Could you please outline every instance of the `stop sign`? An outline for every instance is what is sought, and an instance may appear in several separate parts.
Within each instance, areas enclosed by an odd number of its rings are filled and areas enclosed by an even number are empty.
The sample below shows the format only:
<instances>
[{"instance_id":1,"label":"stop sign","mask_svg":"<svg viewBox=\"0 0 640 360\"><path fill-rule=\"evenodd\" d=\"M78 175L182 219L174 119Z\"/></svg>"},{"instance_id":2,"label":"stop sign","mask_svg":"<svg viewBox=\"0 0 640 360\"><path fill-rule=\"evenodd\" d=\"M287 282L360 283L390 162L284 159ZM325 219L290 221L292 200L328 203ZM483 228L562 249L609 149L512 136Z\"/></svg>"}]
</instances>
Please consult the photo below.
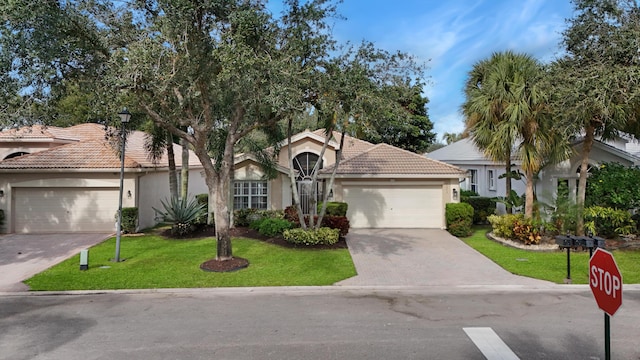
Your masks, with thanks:
<instances>
[{"instance_id":1,"label":"stop sign","mask_svg":"<svg viewBox=\"0 0 640 360\"><path fill-rule=\"evenodd\" d=\"M618 267L611 253L598 247L589 261L589 276L590 288L599 307L601 309L612 317L622 304L622 277Z\"/></svg>"}]
</instances>

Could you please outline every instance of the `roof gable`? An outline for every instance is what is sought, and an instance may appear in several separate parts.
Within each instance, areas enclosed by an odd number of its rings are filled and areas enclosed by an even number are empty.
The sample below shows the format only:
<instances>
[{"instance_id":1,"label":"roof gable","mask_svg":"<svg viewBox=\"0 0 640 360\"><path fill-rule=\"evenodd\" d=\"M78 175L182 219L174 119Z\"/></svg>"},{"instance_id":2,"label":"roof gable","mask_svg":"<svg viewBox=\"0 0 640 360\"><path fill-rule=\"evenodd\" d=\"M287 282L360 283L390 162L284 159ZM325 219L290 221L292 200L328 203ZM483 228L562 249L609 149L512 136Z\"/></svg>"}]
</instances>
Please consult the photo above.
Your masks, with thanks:
<instances>
[{"instance_id":1,"label":"roof gable","mask_svg":"<svg viewBox=\"0 0 640 360\"><path fill-rule=\"evenodd\" d=\"M404 175L414 177L441 177L445 175L453 177L464 176L465 171L455 166L442 162L424 157L424 156L383 143L381 143L359 154L345 160L340 163L336 172L337 175L381 176L402 176ZM333 165L321 171L326 174L333 172Z\"/></svg>"}]
</instances>

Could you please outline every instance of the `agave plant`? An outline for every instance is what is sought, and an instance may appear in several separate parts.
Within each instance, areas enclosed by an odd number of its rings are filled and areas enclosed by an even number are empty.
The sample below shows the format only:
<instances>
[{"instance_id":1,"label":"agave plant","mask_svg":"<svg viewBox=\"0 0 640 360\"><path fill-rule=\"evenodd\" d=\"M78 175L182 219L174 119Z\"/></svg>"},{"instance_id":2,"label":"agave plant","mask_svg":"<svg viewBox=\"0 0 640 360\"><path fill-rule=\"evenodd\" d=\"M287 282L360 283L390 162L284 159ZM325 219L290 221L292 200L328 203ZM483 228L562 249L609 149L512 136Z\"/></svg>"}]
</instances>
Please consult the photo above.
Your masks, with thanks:
<instances>
[{"instance_id":1,"label":"agave plant","mask_svg":"<svg viewBox=\"0 0 640 360\"><path fill-rule=\"evenodd\" d=\"M153 208L156 213L156 217L163 223L172 225L172 233L179 235L183 235L187 234L195 229L195 225L197 221L206 211L206 204L198 203L197 199L194 198L190 200L186 198L181 198L171 197L168 201L162 200L161 201L164 211Z\"/></svg>"}]
</instances>

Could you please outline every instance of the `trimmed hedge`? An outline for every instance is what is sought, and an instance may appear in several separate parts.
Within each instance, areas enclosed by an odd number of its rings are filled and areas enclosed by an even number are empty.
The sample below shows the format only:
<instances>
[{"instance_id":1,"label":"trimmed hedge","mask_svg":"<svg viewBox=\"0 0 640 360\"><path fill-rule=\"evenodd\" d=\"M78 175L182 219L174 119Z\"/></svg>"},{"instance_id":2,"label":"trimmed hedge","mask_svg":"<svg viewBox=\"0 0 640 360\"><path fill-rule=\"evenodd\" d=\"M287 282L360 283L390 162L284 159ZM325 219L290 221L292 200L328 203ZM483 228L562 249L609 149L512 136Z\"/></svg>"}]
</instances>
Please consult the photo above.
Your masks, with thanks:
<instances>
[{"instance_id":1,"label":"trimmed hedge","mask_svg":"<svg viewBox=\"0 0 640 360\"><path fill-rule=\"evenodd\" d=\"M329 215L327 211L327 215L324 216L322 222L321 227L326 227L340 230L340 236L343 237L347 235L349 231L350 226L350 222L346 216L339 216ZM284 211L284 218L289 221L295 224L296 227L300 227L300 223L297 215L297 211L295 206L288 206ZM305 216L305 220L307 225L309 225L309 216ZM317 221L318 216L314 216L314 221ZM345 206L344 210L346 214L346 207ZM347 204L345 203L336 203L339 204Z\"/></svg>"},{"instance_id":2,"label":"trimmed hedge","mask_svg":"<svg viewBox=\"0 0 640 360\"><path fill-rule=\"evenodd\" d=\"M496 200L492 198L479 196L468 196L462 198L461 202L467 203L471 205L474 209L473 222L475 224L487 224L487 216L495 214L496 206Z\"/></svg>"},{"instance_id":3,"label":"trimmed hedge","mask_svg":"<svg viewBox=\"0 0 640 360\"><path fill-rule=\"evenodd\" d=\"M284 219L276 218L263 218L255 221L250 224L250 228L257 230L261 234L265 236L272 237L283 233L284 230L291 229L294 225L294 224Z\"/></svg>"},{"instance_id":4,"label":"trimmed hedge","mask_svg":"<svg viewBox=\"0 0 640 360\"><path fill-rule=\"evenodd\" d=\"M459 237L464 237L472 235L472 227L474 211L473 207L467 203L446 203L445 215L447 226L447 230L453 235Z\"/></svg>"},{"instance_id":5,"label":"trimmed hedge","mask_svg":"<svg viewBox=\"0 0 640 360\"><path fill-rule=\"evenodd\" d=\"M325 215L334 216L340 216L345 217L347 213L348 208L348 204L345 202L327 202L326 212ZM317 207L317 213L319 214L321 210L322 206L322 202L320 202Z\"/></svg>"},{"instance_id":6,"label":"trimmed hedge","mask_svg":"<svg viewBox=\"0 0 640 360\"><path fill-rule=\"evenodd\" d=\"M331 245L337 243L339 239L339 230L324 227L316 230L312 229L310 230L306 230L299 228L291 229L283 231L283 236L286 241L293 244L306 245Z\"/></svg>"},{"instance_id":7,"label":"trimmed hedge","mask_svg":"<svg viewBox=\"0 0 640 360\"><path fill-rule=\"evenodd\" d=\"M138 223L139 212L137 207L126 207L122 209L122 219L121 230L125 233L135 233L137 229Z\"/></svg>"}]
</instances>

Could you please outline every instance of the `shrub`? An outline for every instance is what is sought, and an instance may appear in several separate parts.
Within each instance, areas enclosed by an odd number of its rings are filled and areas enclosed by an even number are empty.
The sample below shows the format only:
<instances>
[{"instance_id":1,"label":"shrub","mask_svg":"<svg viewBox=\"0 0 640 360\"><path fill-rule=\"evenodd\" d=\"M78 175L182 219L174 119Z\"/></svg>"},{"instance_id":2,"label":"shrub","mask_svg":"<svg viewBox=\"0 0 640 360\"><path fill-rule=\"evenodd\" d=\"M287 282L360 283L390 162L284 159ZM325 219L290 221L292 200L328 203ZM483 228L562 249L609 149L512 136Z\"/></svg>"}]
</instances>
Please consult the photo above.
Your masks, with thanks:
<instances>
[{"instance_id":1,"label":"shrub","mask_svg":"<svg viewBox=\"0 0 640 360\"><path fill-rule=\"evenodd\" d=\"M324 227L317 229L305 230L300 228L288 229L283 232L283 236L286 241L293 244L306 245L329 245L337 243L339 239L339 230Z\"/></svg>"},{"instance_id":2,"label":"shrub","mask_svg":"<svg viewBox=\"0 0 640 360\"><path fill-rule=\"evenodd\" d=\"M472 206L466 203L446 203L445 216L448 230L453 236L464 237L471 235L471 229L474 211Z\"/></svg>"},{"instance_id":3,"label":"shrub","mask_svg":"<svg viewBox=\"0 0 640 360\"><path fill-rule=\"evenodd\" d=\"M299 225L299 222L297 210L296 206L292 205L287 207L286 207L284 211L284 218L289 221L293 222Z\"/></svg>"},{"instance_id":4,"label":"shrub","mask_svg":"<svg viewBox=\"0 0 640 360\"><path fill-rule=\"evenodd\" d=\"M472 206L474 210L473 221L474 224L483 224L487 223L487 216L494 214L496 209L496 200L488 197L473 196L471 197L463 197L461 201L467 203Z\"/></svg>"},{"instance_id":5,"label":"shrub","mask_svg":"<svg viewBox=\"0 0 640 360\"><path fill-rule=\"evenodd\" d=\"M257 220L254 216L251 220L249 216L258 213L258 209L250 208L246 208L244 209L239 209L234 211L234 225L237 227L245 227L249 226L251 222Z\"/></svg>"},{"instance_id":6,"label":"shrub","mask_svg":"<svg viewBox=\"0 0 640 360\"><path fill-rule=\"evenodd\" d=\"M349 231L350 226L350 222L346 216L327 216L329 215L323 217L323 220L321 226L326 227L333 229L338 229L341 237L343 237L347 235Z\"/></svg>"},{"instance_id":7,"label":"shrub","mask_svg":"<svg viewBox=\"0 0 640 360\"><path fill-rule=\"evenodd\" d=\"M171 197L169 203L161 199L161 203L165 211L161 211L155 208L154 209L161 222L172 225L172 233L176 235L185 235L195 230L197 220L207 208L201 204L199 204L195 198L189 201L185 198L181 199Z\"/></svg>"},{"instance_id":8,"label":"shrub","mask_svg":"<svg viewBox=\"0 0 640 360\"><path fill-rule=\"evenodd\" d=\"M135 233L137 229L138 223L139 212L137 207L127 207L122 209L122 221L121 228L124 233Z\"/></svg>"},{"instance_id":9,"label":"shrub","mask_svg":"<svg viewBox=\"0 0 640 360\"><path fill-rule=\"evenodd\" d=\"M205 210L201 216L196 219L195 224L200 225L206 225L208 221L208 216L207 212L208 206L208 194L206 193L201 193L203 194L198 194L195 196L197 203L203 205ZM212 213L212 220L213 218L213 211Z\"/></svg>"},{"instance_id":10,"label":"shrub","mask_svg":"<svg viewBox=\"0 0 640 360\"><path fill-rule=\"evenodd\" d=\"M493 232L496 236L521 242L527 245L532 244L540 244L541 236L540 226L533 219L525 218L523 214L508 214L500 216L494 215L489 216L488 221L492 224Z\"/></svg>"},{"instance_id":11,"label":"shrub","mask_svg":"<svg viewBox=\"0 0 640 360\"><path fill-rule=\"evenodd\" d=\"M265 236L272 237L282 234L284 230L290 229L294 226L292 223L284 219L272 218L265 218L252 222L250 225L251 228L257 230L261 234Z\"/></svg>"},{"instance_id":12,"label":"shrub","mask_svg":"<svg viewBox=\"0 0 640 360\"><path fill-rule=\"evenodd\" d=\"M584 213L585 219L585 229L595 235L606 237L611 237L620 234L628 234L634 231L636 226L631 214L625 210L618 210L607 207L594 206L586 208Z\"/></svg>"},{"instance_id":13,"label":"shrub","mask_svg":"<svg viewBox=\"0 0 640 360\"><path fill-rule=\"evenodd\" d=\"M345 202L328 202L327 204L326 211L325 215L334 216L346 216L348 208L348 204ZM319 214L321 210L322 206L322 202L320 202L317 207L317 213Z\"/></svg>"}]
</instances>

